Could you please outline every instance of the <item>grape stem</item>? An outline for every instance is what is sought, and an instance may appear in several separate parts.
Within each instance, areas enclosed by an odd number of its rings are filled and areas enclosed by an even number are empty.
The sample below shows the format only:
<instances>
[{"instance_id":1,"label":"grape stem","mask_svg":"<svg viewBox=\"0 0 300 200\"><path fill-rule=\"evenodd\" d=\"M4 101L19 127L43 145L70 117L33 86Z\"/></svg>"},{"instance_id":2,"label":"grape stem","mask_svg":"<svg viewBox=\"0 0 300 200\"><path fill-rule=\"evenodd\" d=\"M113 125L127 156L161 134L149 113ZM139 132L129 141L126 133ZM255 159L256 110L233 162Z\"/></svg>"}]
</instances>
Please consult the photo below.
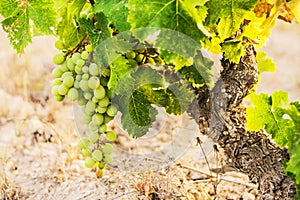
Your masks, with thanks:
<instances>
[{"instance_id":1,"label":"grape stem","mask_svg":"<svg viewBox=\"0 0 300 200\"><path fill-rule=\"evenodd\" d=\"M65 56L66 56L66 57L75 53L76 52L83 46L84 42L88 36L88 34L85 34L78 44L71 50L67 52Z\"/></svg>"}]
</instances>

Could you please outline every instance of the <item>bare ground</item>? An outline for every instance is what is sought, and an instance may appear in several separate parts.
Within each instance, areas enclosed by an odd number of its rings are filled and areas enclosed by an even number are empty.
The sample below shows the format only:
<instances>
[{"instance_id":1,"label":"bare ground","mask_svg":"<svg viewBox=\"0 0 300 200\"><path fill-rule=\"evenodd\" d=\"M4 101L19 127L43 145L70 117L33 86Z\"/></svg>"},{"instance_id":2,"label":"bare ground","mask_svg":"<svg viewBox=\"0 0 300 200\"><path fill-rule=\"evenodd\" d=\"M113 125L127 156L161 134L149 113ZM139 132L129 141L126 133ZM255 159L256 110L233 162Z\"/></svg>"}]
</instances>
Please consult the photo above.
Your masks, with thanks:
<instances>
[{"instance_id":1,"label":"bare ground","mask_svg":"<svg viewBox=\"0 0 300 200\"><path fill-rule=\"evenodd\" d=\"M117 119L110 127L119 133L119 138L115 146L116 152L114 156L116 161L105 170L104 178L97 179L94 172L84 167L83 158L77 145L77 141L79 137L75 121L76 113L71 102L59 103L54 101L50 94L51 71L53 68L52 57L57 52L54 47L55 38L47 37L35 38L33 42L26 50L25 54L21 56L16 55L9 45L4 33L1 29L0 38L0 131L0 199L168 199L256 199L257 195L256 186L248 182L248 178L243 174L234 172L229 168L223 168L224 162L221 149L215 150L211 141L198 133L197 128L187 117L178 117L161 115L153 130L154 134L144 139L133 140L125 134L120 127ZM267 46L263 48L278 65L278 71L273 74L263 74L261 83L258 87L258 91L264 91L269 93L276 89L281 89L289 92L291 99L300 100L300 45L300 26L280 23L273 32ZM178 128L178 124L184 128L184 133L193 136L188 140L184 140L177 134L183 130ZM146 153L159 152L163 152L152 159L147 159ZM198 146L195 139L198 135L203 142L202 146ZM180 146L180 140L184 141L184 145ZM174 158L167 157L170 152Z\"/></svg>"}]
</instances>

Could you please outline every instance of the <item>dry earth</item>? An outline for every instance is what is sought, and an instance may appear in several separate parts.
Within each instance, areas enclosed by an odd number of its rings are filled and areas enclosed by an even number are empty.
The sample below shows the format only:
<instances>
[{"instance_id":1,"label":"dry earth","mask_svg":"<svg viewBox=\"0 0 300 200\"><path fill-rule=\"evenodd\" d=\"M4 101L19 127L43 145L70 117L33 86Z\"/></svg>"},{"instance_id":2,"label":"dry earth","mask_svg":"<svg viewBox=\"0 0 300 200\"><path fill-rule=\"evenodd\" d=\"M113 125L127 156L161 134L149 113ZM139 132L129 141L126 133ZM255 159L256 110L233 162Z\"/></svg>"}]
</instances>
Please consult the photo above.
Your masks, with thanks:
<instances>
[{"instance_id":1,"label":"dry earth","mask_svg":"<svg viewBox=\"0 0 300 200\"><path fill-rule=\"evenodd\" d=\"M94 172L84 167L77 143L81 126L75 120L78 113L71 102L59 103L54 101L50 94L51 70L53 69L52 58L57 52L53 45L55 40L51 37L39 37L34 39L32 44L27 47L24 54L20 56L15 54L9 44L5 34L1 28L0 33L0 161L0 199L98 199L228 199L243 199L247 200L256 199L257 195L256 186L250 183L245 175L234 172L230 169L222 167L224 163L221 148L218 153L213 147L213 142L198 133L196 125L186 117L166 116L163 111L151 132L147 137L135 141L123 133L118 118L110 126L120 134L115 146L116 152L114 156L116 161L106 169L104 177L97 180ZM291 99L300 101L300 26L279 23L273 32L264 50L278 65L277 73L263 73L261 83L258 87L258 91L264 91L269 93L276 89L281 89L289 92ZM196 143L195 136L200 137L203 142L201 147ZM159 152L155 154L150 152Z\"/></svg>"}]
</instances>

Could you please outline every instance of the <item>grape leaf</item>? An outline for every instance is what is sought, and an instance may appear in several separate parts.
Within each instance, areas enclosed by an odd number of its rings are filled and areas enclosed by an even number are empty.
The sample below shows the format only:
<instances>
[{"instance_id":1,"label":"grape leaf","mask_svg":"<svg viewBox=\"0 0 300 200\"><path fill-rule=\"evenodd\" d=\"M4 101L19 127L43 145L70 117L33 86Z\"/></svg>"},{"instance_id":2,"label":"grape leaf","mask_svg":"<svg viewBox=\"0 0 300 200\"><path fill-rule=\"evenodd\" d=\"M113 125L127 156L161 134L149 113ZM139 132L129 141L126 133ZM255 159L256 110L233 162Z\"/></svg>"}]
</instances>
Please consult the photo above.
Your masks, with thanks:
<instances>
[{"instance_id":1,"label":"grape leaf","mask_svg":"<svg viewBox=\"0 0 300 200\"><path fill-rule=\"evenodd\" d=\"M263 72L275 72L276 70L276 66L272 59L271 58L267 58L267 56L265 52L259 51L256 56L258 68L260 73Z\"/></svg>"},{"instance_id":2,"label":"grape leaf","mask_svg":"<svg viewBox=\"0 0 300 200\"><path fill-rule=\"evenodd\" d=\"M38 1L38 0L19 1L13 0L3 0L0 5L0 13L5 19L1 22L4 30L8 33L8 37L11 43L14 48L18 53L22 53L27 45L32 41L31 39L33 34L53 34L52 30L56 24L56 15L53 9L53 1L49 0ZM32 20L33 21L33 25L29 22ZM32 31L35 29L35 32Z\"/></svg>"},{"instance_id":3,"label":"grape leaf","mask_svg":"<svg viewBox=\"0 0 300 200\"><path fill-rule=\"evenodd\" d=\"M127 0L105 0L103 1L96 1L94 7L94 11L95 13L99 12L103 12L107 17L110 22L115 26L117 30L121 31L125 31L130 29L130 25L127 21L128 12L128 8L124 6L127 4Z\"/></svg>"},{"instance_id":4,"label":"grape leaf","mask_svg":"<svg viewBox=\"0 0 300 200\"><path fill-rule=\"evenodd\" d=\"M242 56L243 57L245 53L245 51L244 47L241 41L235 41L229 40L231 41L227 41L222 44L222 50L224 53L224 55L225 59L229 59L231 62L235 63L239 63Z\"/></svg>"}]
</instances>

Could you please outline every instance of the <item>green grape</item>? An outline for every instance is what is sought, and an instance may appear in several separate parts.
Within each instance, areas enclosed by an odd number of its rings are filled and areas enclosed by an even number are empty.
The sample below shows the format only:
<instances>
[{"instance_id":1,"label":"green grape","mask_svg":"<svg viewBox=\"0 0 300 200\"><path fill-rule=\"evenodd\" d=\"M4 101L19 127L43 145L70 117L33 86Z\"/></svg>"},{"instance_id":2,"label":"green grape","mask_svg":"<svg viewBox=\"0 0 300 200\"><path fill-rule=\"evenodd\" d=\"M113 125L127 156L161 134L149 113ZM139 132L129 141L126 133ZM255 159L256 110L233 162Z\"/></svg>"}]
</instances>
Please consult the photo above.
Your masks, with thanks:
<instances>
[{"instance_id":1,"label":"green grape","mask_svg":"<svg viewBox=\"0 0 300 200\"><path fill-rule=\"evenodd\" d=\"M61 65L61 70L64 72L70 71L69 70L67 66L67 63L65 62Z\"/></svg>"},{"instance_id":2,"label":"green grape","mask_svg":"<svg viewBox=\"0 0 300 200\"><path fill-rule=\"evenodd\" d=\"M106 112L107 108L108 107L102 107L98 105L96 109L97 112L102 114Z\"/></svg>"},{"instance_id":3,"label":"green grape","mask_svg":"<svg viewBox=\"0 0 300 200\"><path fill-rule=\"evenodd\" d=\"M117 136L116 132L112 131L107 131L105 135L106 139L111 142L114 142L116 140Z\"/></svg>"},{"instance_id":4,"label":"green grape","mask_svg":"<svg viewBox=\"0 0 300 200\"><path fill-rule=\"evenodd\" d=\"M60 78L62 76L63 72L61 69L62 68L55 68L54 70L53 68L52 75L54 78Z\"/></svg>"},{"instance_id":5,"label":"green grape","mask_svg":"<svg viewBox=\"0 0 300 200\"><path fill-rule=\"evenodd\" d=\"M73 73L69 71L65 72L64 72L61 77L63 79L68 76L73 76Z\"/></svg>"},{"instance_id":6,"label":"green grape","mask_svg":"<svg viewBox=\"0 0 300 200\"><path fill-rule=\"evenodd\" d=\"M85 63L85 61L81 59L79 59L76 61L76 65L80 67L82 67Z\"/></svg>"},{"instance_id":7,"label":"green grape","mask_svg":"<svg viewBox=\"0 0 300 200\"><path fill-rule=\"evenodd\" d=\"M109 77L111 72L109 68L105 68L102 72L101 75L105 77Z\"/></svg>"},{"instance_id":8,"label":"green grape","mask_svg":"<svg viewBox=\"0 0 300 200\"><path fill-rule=\"evenodd\" d=\"M99 136L98 132L96 132L92 133L89 137L89 141L93 143L96 143L98 141L99 137Z\"/></svg>"},{"instance_id":9,"label":"green grape","mask_svg":"<svg viewBox=\"0 0 300 200\"><path fill-rule=\"evenodd\" d=\"M89 125L89 129L93 132L99 131L98 130L98 126L93 123L94 122L90 122Z\"/></svg>"},{"instance_id":10,"label":"green grape","mask_svg":"<svg viewBox=\"0 0 300 200\"><path fill-rule=\"evenodd\" d=\"M89 100L93 97L92 93L88 92L85 92L83 95L85 99Z\"/></svg>"},{"instance_id":11,"label":"green grape","mask_svg":"<svg viewBox=\"0 0 300 200\"><path fill-rule=\"evenodd\" d=\"M108 116L107 114L105 115L104 116L104 123L106 124L110 122L113 118L114 117Z\"/></svg>"},{"instance_id":12,"label":"green grape","mask_svg":"<svg viewBox=\"0 0 300 200\"><path fill-rule=\"evenodd\" d=\"M138 65L137 61L136 61L132 59L128 59L129 65L133 68L137 68L138 66Z\"/></svg>"},{"instance_id":13,"label":"green grape","mask_svg":"<svg viewBox=\"0 0 300 200\"><path fill-rule=\"evenodd\" d=\"M85 91L84 92L89 90L88 81L84 80L82 80L79 82L79 87L83 90L81 91Z\"/></svg>"},{"instance_id":14,"label":"green grape","mask_svg":"<svg viewBox=\"0 0 300 200\"><path fill-rule=\"evenodd\" d=\"M103 161L107 164L111 164L113 161L112 157L110 155L106 154L104 154L104 156Z\"/></svg>"},{"instance_id":15,"label":"green grape","mask_svg":"<svg viewBox=\"0 0 300 200\"><path fill-rule=\"evenodd\" d=\"M86 74L89 72L89 67L87 66L83 66L82 68L82 72Z\"/></svg>"},{"instance_id":16,"label":"green grape","mask_svg":"<svg viewBox=\"0 0 300 200\"><path fill-rule=\"evenodd\" d=\"M128 52L125 54L127 59L134 59L136 57L136 53L133 51L129 52Z\"/></svg>"},{"instance_id":17,"label":"green grape","mask_svg":"<svg viewBox=\"0 0 300 200\"><path fill-rule=\"evenodd\" d=\"M107 129L107 125L106 124L102 124L99 128L99 131L102 133L106 131Z\"/></svg>"},{"instance_id":18,"label":"green grape","mask_svg":"<svg viewBox=\"0 0 300 200\"><path fill-rule=\"evenodd\" d=\"M53 63L57 65L61 65L65 60L65 58L64 53L60 53L56 55L53 57Z\"/></svg>"},{"instance_id":19,"label":"green grape","mask_svg":"<svg viewBox=\"0 0 300 200\"><path fill-rule=\"evenodd\" d=\"M82 149L84 149L88 148L88 147L90 144L89 140L86 138L81 138L78 142L78 147Z\"/></svg>"},{"instance_id":20,"label":"green grape","mask_svg":"<svg viewBox=\"0 0 300 200\"><path fill-rule=\"evenodd\" d=\"M98 168L101 169L103 169L105 167L105 163L103 162L99 162L98 164Z\"/></svg>"},{"instance_id":21,"label":"green grape","mask_svg":"<svg viewBox=\"0 0 300 200\"><path fill-rule=\"evenodd\" d=\"M93 95L92 100L94 103L98 103L99 99L98 99L94 96Z\"/></svg>"},{"instance_id":22,"label":"green grape","mask_svg":"<svg viewBox=\"0 0 300 200\"><path fill-rule=\"evenodd\" d=\"M58 96L59 95L58 90L58 89L60 85L56 85L52 87L51 92L53 96Z\"/></svg>"},{"instance_id":23,"label":"green grape","mask_svg":"<svg viewBox=\"0 0 300 200\"><path fill-rule=\"evenodd\" d=\"M142 54L138 54L136 57L136 61L139 63L141 63L143 61L144 57L144 55Z\"/></svg>"},{"instance_id":24,"label":"green grape","mask_svg":"<svg viewBox=\"0 0 300 200\"><path fill-rule=\"evenodd\" d=\"M85 166L88 168L93 168L93 167L96 163L97 162L93 159L89 157L87 158L86 158L85 162Z\"/></svg>"},{"instance_id":25,"label":"green grape","mask_svg":"<svg viewBox=\"0 0 300 200\"><path fill-rule=\"evenodd\" d=\"M93 49L92 45L86 45L85 48L86 51L90 53L90 51L91 53Z\"/></svg>"},{"instance_id":26,"label":"green grape","mask_svg":"<svg viewBox=\"0 0 300 200\"><path fill-rule=\"evenodd\" d=\"M77 74L81 74L82 72L82 67L81 67L77 65L75 65L75 69L74 70Z\"/></svg>"},{"instance_id":27,"label":"green grape","mask_svg":"<svg viewBox=\"0 0 300 200\"><path fill-rule=\"evenodd\" d=\"M105 97L99 100L98 105L101 107L107 107L110 103L110 101L108 97L106 95Z\"/></svg>"},{"instance_id":28,"label":"green grape","mask_svg":"<svg viewBox=\"0 0 300 200\"><path fill-rule=\"evenodd\" d=\"M87 101L85 98L80 97L77 102L78 102L78 105L82 106L86 105Z\"/></svg>"},{"instance_id":29,"label":"green grape","mask_svg":"<svg viewBox=\"0 0 300 200\"><path fill-rule=\"evenodd\" d=\"M62 82L61 79L57 78L53 80L51 84L52 86L61 85Z\"/></svg>"},{"instance_id":30,"label":"green grape","mask_svg":"<svg viewBox=\"0 0 300 200\"><path fill-rule=\"evenodd\" d=\"M76 88L70 88L68 92L68 98L73 101L77 100L79 96L79 92L78 91Z\"/></svg>"},{"instance_id":31,"label":"green grape","mask_svg":"<svg viewBox=\"0 0 300 200\"><path fill-rule=\"evenodd\" d=\"M59 102L64 100L65 96L58 95L54 95L55 100Z\"/></svg>"},{"instance_id":32,"label":"green grape","mask_svg":"<svg viewBox=\"0 0 300 200\"><path fill-rule=\"evenodd\" d=\"M147 63L149 63L153 65L157 65L156 64L153 58L149 57L147 59Z\"/></svg>"},{"instance_id":33,"label":"green grape","mask_svg":"<svg viewBox=\"0 0 300 200\"><path fill-rule=\"evenodd\" d=\"M81 57L83 60L87 60L89 56L89 53L87 51L83 51L81 55Z\"/></svg>"},{"instance_id":34,"label":"green grape","mask_svg":"<svg viewBox=\"0 0 300 200\"><path fill-rule=\"evenodd\" d=\"M79 86L79 81L75 80L74 83L74 88L77 88L78 90Z\"/></svg>"},{"instance_id":35,"label":"green grape","mask_svg":"<svg viewBox=\"0 0 300 200\"><path fill-rule=\"evenodd\" d=\"M101 161L103 157L102 154L103 153L99 150L94 150L92 153L92 157L97 161Z\"/></svg>"},{"instance_id":36,"label":"green grape","mask_svg":"<svg viewBox=\"0 0 300 200\"><path fill-rule=\"evenodd\" d=\"M77 60L81 59L81 54L77 52L73 54L71 58L73 63L76 63L77 61Z\"/></svg>"},{"instance_id":37,"label":"green grape","mask_svg":"<svg viewBox=\"0 0 300 200\"><path fill-rule=\"evenodd\" d=\"M82 75L78 75L80 74L76 75L75 79L78 81L81 81L82 79Z\"/></svg>"},{"instance_id":38,"label":"green grape","mask_svg":"<svg viewBox=\"0 0 300 200\"><path fill-rule=\"evenodd\" d=\"M100 85L100 81L98 77L94 76L93 76L89 78L88 83L88 87L92 89L95 89L99 87Z\"/></svg>"},{"instance_id":39,"label":"green grape","mask_svg":"<svg viewBox=\"0 0 300 200\"><path fill-rule=\"evenodd\" d=\"M62 41L61 40L57 40L55 43L55 47L59 50L63 50L64 49L64 45Z\"/></svg>"},{"instance_id":40,"label":"green grape","mask_svg":"<svg viewBox=\"0 0 300 200\"><path fill-rule=\"evenodd\" d=\"M104 87L102 85L98 85L100 86L93 91L94 92L94 96L98 99L99 99L99 100L104 98L106 94Z\"/></svg>"},{"instance_id":41,"label":"green grape","mask_svg":"<svg viewBox=\"0 0 300 200\"><path fill-rule=\"evenodd\" d=\"M109 79L103 76L101 76L100 80L100 84L103 86L107 86Z\"/></svg>"},{"instance_id":42,"label":"green grape","mask_svg":"<svg viewBox=\"0 0 300 200\"><path fill-rule=\"evenodd\" d=\"M85 113L82 115L82 120L81 120L83 124L89 124L91 121L91 116Z\"/></svg>"},{"instance_id":43,"label":"green grape","mask_svg":"<svg viewBox=\"0 0 300 200\"><path fill-rule=\"evenodd\" d=\"M83 80L87 80L87 82L89 78L89 74L83 74L82 77Z\"/></svg>"},{"instance_id":44,"label":"green grape","mask_svg":"<svg viewBox=\"0 0 300 200\"><path fill-rule=\"evenodd\" d=\"M114 149L112 145L109 143L107 143L103 145L101 149L101 150L103 153L104 154L111 154L112 153Z\"/></svg>"},{"instance_id":45,"label":"green grape","mask_svg":"<svg viewBox=\"0 0 300 200\"><path fill-rule=\"evenodd\" d=\"M96 76L99 74L99 70L97 64L93 63L91 63L89 67L89 72L91 75Z\"/></svg>"},{"instance_id":46,"label":"green grape","mask_svg":"<svg viewBox=\"0 0 300 200\"><path fill-rule=\"evenodd\" d=\"M73 86L74 82L74 78L71 76L67 76L63 78L63 84L67 87L69 88Z\"/></svg>"},{"instance_id":47,"label":"green grape","mask_svg":"<svg viewBox=\"0 0 300 200\"><path fill-rule=\"evenodd\" d=\"M108 98L111 99L112 99L112 95L113 95L111 90L107 89L106 92Z\"/></svg>"},{"instance_id":48,"label":"green grape","mask_svg":"<svg viewBox=\"0 0 300 200\"><path fill-rule=\"evenodd\" d=\"M66 95L69 89L69 88L62 84L62 86L61 84L58 88L58 94L61 95Z\"/></svg>"},{"instance_id":49,"label":"green grape","mask_svg":"<svg viewBox=\"0 0 300 200\"><path fill-rule=\"evenodd\" d=\"M75 67L75 65L72 60L73 59L68 59L67 62L67 66L69 70L74 71Z\"/></svg>"},{"instance_id":50,"label":"green grape","mask_svg":"<svg viewBox=\"0 0 300 200\"><path fill-rule=\"evenodd\" d=\"M92 152L91 148L87 147L87 148L82 149L82 154L85 156L91 156Z\"/></svg>"},{"instance_id":51,"label":"green grape","mask_svg":"<svg viewBox=\"0 0 300 200\"><path fill-rule=\"evenodd\" d=\"M166 64L165 63L163 59L159 57L156 57L155 60L156 63L162 65Z\"/></svg>"},{"instance_id":52,"label":"green grape","mask_svg":"<svg viewBox=\"0 0 300 200\"><path fill-rule=\"evenodd\" d=\"M117 113L118 112L118 108L112 105L108 106L108 107L106 112L108 116L114 117Z\"/></svg>"},{"instance_id":53,"label":"green grape","mask_svg":"<svg viewBox=\"0 0 300 200\"><path fill-rule=\"evenodd\" d=\"M92 121L94 125L95 124L97 126L101 125L104 121L104 116L103 115L99 113L95 113L92 117Z\"/></svg>"},{"instance_id":54,"label":"green grape","mask_svg":"<svg viewBox=\"0 0 300 200\"><path fill-rule=\"evenodd\" d=\"M96 107L96 104L90 100L89 100L86 105L85 110L87 113L91 113L95 111Z\"/></svg>"}]
</instances>

